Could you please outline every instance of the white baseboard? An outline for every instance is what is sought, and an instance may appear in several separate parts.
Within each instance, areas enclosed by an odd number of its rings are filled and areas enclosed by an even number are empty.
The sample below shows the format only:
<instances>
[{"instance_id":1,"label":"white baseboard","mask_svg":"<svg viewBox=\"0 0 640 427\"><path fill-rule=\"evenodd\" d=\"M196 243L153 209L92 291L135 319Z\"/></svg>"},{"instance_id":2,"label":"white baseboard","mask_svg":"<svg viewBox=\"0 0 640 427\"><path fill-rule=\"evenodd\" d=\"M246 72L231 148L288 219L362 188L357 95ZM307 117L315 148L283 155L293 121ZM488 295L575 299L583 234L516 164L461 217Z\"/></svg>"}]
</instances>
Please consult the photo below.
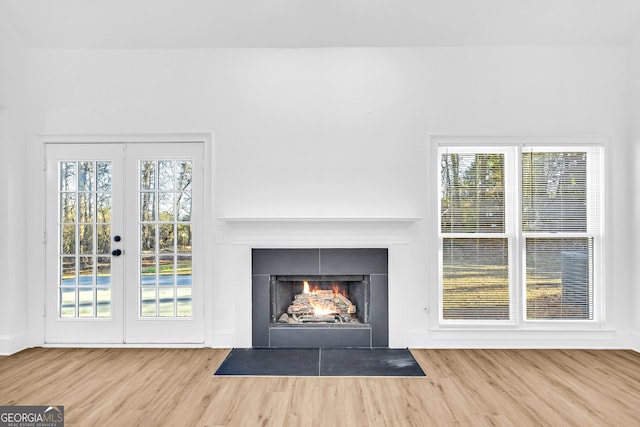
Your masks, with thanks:
<instances>
[{"instance_id":1,"label":"white baseboard","mask_svg":"<svg viewBox=\"0 0 640 427\"><path fill-rule=\"evenodd\" d=\"M592 349L631 349L640 353L640 333L622 334L612 330L582 331L561 331L557 332L541 331L530 331L526 333L513 331L452 331L410 330L407 335L407 347L412 348L452 349L461 348L504 349L533 348ZM231 348L238 347L233 332L215 332L210 345L195 344L154 344L150 343L142 344L95 343L91 344L69 343L45 344L46 347L175 347L187 348L192 347ZM12 336L4 335L0 337L0 356L8 356L34 346L29 333L22 333Z\"/></svg>"},{"instance_id":2,"label":"white baseboard","mask_svg":"<svg viewBox=\"0 0 640 427\"><path fill-rule=\"evenodd\" d=\"M458 349L467 348L494 349L625 349L634 348L637 352L640 347L640 337L636 336L634 347L630 346L629 334L611 330L584 330L562 331L536 330L525 331L467 330L455 330L442 329L438 330L413 330L408 333L408 348Z\"/></svg>"},{"instance_id":3,"label":"white baseboard","mask_svg":"<svg viewBox=\"0 0 640 427\"><path fill-rule=\"evenodd\" d=\"M24 332L19 334L10 336L8 335L4 335L0 336L0 356L8 356L16 353L33 346L30 334Z\"/></svg>"},{"instance_id":4,"label":"white baseboard","mask_svg":"<svg viewBox=\"0 0 640 427\"><path fill-rule=\"evenodd\" d=\"M59 343L48 343L43 345L42 347L49 348L202 348L205 346L201 343L121 343L105 342L83 343L61 342Z\"/></svg>"},{"instance_id":5,"label":"white baseboard","mask_svg":"<svg viewBox=\"0 0 640 427\"><path fill-rule=\"evenodd\" d=\"M632 349L637 352L640 353L640 332L633 332L631 335L631 349Z\"/></svg>"}]
</instances>

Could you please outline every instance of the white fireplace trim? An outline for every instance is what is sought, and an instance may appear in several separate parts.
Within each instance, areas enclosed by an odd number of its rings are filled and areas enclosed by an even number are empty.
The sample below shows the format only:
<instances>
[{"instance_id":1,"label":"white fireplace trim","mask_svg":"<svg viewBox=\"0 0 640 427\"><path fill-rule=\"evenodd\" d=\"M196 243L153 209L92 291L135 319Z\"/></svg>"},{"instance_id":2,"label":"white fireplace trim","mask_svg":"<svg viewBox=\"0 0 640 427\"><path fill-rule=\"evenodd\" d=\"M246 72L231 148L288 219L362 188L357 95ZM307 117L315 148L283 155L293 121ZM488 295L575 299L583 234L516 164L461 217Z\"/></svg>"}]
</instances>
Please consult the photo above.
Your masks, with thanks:
<instances>
[{"instance_id":1,"label":"white fireplace trim","mask_svg":"<svg viewBox=\"0 0 640 427\"><path fill-rule=\"evenodd\" d=\"M252 327L251 310L241 309L251 302L251 253L253 248L288 248L292 249L317 248L383 248L388 250L388 281L389 348L404 348L408 346L407 326L406 317L402 315L403 309L403 295L405 291L404 279L405 275L405 253L408 243L395 241L391 242L357 240L353 239L333 243L314 241L307 241L303 244L299 241L289 239L280 241L256 239L252 242L248 241L234 242L228 245L229 252L234 260L226 265L233 277L235 304L233 308L234 313L221 313L222 308L214 307L214 327L213 346L252 347ZM215 328L216 320L221 321L227 316L232 316L234 321L232 326L233 330ZM224 310L232 308L227 305Z\"/></svg>"},{"instance_id":2,"label":"white fireplace trim","mask_svg":"<svg viewBox=\"0 0 640 427\"><path fill-rule=\"evenodd\" d=\"M232 223L237 222L319 222L401 222L415 222L420 220L423 218L410 216L411 217L217 217L219 221Z\"/></svg>"}]
</instances>

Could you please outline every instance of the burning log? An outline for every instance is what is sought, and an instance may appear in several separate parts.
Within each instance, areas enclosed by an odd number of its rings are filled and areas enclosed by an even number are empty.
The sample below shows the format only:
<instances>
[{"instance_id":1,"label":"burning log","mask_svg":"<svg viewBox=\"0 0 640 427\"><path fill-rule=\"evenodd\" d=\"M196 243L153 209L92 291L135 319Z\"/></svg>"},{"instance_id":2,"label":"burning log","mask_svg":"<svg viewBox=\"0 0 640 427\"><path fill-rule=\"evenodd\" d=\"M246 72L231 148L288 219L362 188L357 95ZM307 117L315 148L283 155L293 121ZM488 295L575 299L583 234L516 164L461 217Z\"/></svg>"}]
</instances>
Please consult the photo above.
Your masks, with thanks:
<instances>
[{"instance_id":1,"label":"burning log","mask_svg":"<svg viewBox=\"0 0 640 427\"><path fill-rule=\"evenodd\" d=\"M287 313L283 313L278 319L278 322L281 323L289 323L290 319L291 319L289 315Z\"/></svg>"},{"instance_id":2,"label":"burning log","mask_svg":"<svg viewBox=\"0 0 640 427\"><path fill-rule=\"evenodd\" d=\"M288 306L286 314L291 315L284 318L282 315L278 322L285 323L295 323L304 323L308 322L321 323L346 323L351 321L351 314L356 313L356 308L347 297L332 290L326 289L318 289L311 291L307 282L305 282L303 293L295 295L292 303Z\"/></svg>"},{"instance_id":3,"label":"burning log","mask_svg":"<svg viewBox=\"0 0 640 427\"><path fill-rule=\"evenodd\" d=\"M354 314L356 311L356 307L352 304L350 300L344 296L340 294L336 294L335 298L339 301L337 303L341 309L345 308L339 312L345 312L349 314Z\"/></svg>"}]
</instances>

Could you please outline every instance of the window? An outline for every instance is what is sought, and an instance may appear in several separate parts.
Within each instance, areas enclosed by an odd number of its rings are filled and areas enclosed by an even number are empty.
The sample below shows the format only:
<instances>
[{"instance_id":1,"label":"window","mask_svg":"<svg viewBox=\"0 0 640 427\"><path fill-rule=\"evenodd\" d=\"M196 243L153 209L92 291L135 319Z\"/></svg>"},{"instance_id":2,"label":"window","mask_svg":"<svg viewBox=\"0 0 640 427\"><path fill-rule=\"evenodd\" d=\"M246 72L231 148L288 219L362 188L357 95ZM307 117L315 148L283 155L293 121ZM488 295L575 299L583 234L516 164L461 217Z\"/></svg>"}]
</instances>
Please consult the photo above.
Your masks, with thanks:
<instances>
[{"instance_id":1,"label":"window","mask_svg":"<svg viewBox=\"0 0 640 427\"><path fill-rule=\"evenodd\" d=\"M601 148L593 146L524 146L520 145L478 146L441 144L439 148L440 176L439 212L440 216L440 319L443 324L514 323L532 321L596 321L600 319L599 275L601 271L601 188L602 161Z\"/></svg>"}]
</instances>

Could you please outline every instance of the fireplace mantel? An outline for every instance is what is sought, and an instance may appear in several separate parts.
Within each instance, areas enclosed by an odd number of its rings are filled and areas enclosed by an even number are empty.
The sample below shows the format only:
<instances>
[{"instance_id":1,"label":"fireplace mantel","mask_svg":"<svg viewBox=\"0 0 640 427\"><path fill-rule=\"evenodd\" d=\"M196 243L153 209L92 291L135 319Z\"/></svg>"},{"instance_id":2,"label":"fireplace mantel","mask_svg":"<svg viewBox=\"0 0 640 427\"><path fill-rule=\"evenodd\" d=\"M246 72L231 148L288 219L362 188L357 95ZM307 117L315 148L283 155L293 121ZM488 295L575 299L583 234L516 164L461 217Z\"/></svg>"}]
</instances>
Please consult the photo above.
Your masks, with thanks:
<instances>
[{"instance_id":1,"label":"fireplace mantel","mask_svg":"<svg viewBox=\"0 0 640 427\"><path fill-rule=\"evenodd\" d=\"M389 334L388 345L399 348L407 345L406 333L407 325L402 313L406 310L405 291L409 282L406 277L407 254L416 238L416 230L412 229L423 219L418 216L406 215L402 212L387 215L376 212L359 214L344 212L333 214L306 212L260 212L255 215L248 211L223 213L216 216L218 225L214 236L220 258L217 271L219 283L234 283L234 285L217 290L214 306L216 335L214 340L220 346L251 347L253 326L250 311L240 310L252 299L251 260L253 249L332 249L369 248L388 249L388 282ZM236 303L230 305L229 300Z\"/></svg>"},{"instance_id":2,"label":"fireplace mantel","mask_svg":"<svg viewBox=\"0 0 640 427\"><path fill-rule=\"evenodd\" d=\"M308 223L317 222L390 222L407 223L416 222L422 219L422 217L416 217L410 216L412 217L216 217L219 221L232 223L239 222L310 222Z\"/></svg>"}]
</instances>

